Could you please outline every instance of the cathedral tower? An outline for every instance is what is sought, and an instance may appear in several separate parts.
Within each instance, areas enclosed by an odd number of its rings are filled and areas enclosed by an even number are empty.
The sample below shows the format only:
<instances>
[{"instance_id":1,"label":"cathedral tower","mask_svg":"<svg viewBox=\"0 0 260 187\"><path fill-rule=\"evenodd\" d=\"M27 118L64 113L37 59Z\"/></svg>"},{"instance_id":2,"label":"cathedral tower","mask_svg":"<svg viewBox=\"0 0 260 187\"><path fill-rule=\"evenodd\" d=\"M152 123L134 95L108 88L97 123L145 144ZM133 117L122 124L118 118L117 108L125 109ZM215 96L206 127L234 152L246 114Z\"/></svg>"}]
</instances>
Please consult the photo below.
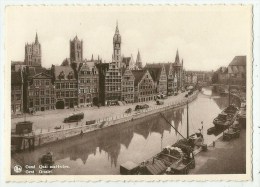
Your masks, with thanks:
<instances>
[{"instance_id":1,"label":"cathedral tower","mask_svg":"<svg viewBox=\"0 0 260 187\"><path fill-rule=\"evenodd\" d=\"M116 62L117 65L120 69L121 67L121 35L119 33L118 24L117 22L115 33L113 39L113 61Z\"/></svg>"},{"instance_id":2,"label":"cathedral tower","mask_svg":"<svg viewBox=\"0 0 260 187\"><path fill-rule=\"evenodd\" d=\"M79 63L83 61L83 41L78 39L77 35L73 40L70 40L70 59L71 63Z\"/></svg>"},{"instance_id":3,"label":"cathedral tower","mask_svg":"<svg viewBox=\"0 0 260 187\"><path fill-rule=\"evenodd\" d=\"M24 59L25 65L30 66L41 66L41 44L39 42L37 33L36 32L35 41L35 42L31 44L28 44L28 42L25 46L25 61Z\"/></svg>"}]
</instances>

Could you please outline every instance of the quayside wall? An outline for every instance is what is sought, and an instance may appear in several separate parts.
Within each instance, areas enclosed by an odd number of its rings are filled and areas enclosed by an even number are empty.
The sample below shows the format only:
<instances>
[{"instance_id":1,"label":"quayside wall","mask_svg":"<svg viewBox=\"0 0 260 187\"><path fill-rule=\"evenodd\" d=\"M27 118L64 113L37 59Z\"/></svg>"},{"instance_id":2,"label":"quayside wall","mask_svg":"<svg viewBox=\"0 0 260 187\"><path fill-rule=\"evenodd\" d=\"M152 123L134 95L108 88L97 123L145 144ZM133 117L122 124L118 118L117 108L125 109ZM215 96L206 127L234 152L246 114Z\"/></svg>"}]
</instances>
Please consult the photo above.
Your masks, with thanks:
<instances>
[{"instance_id":1,"label":"quayside wall","mask_svg":"<svg viewBox=\"0 0 260 187\"><path fill-rule=\"evenodd\" d=\"M32 135L34 136L34 147L35 147L65 139L76 136L80 136L82 133L86 133L115 125L145 117L150 115L164 111L182 106L186 104L188 103L186 102L191 102L197 98L199 91L195 91L189 98L183 98L183 100L177 102L171 102L163 105L159 105L138 111L138 112L135 111L129 114L123 114L102 119L96 121L96 123L91 125L86 125L82 123L82 124L75 127L68 128L64 129L55 130L53 131L36 134ZM25 138L22 143L21 147L22 151L24 149L28 149L29 147L29 143L27 143Z\"/></svg>"}]
</instances>

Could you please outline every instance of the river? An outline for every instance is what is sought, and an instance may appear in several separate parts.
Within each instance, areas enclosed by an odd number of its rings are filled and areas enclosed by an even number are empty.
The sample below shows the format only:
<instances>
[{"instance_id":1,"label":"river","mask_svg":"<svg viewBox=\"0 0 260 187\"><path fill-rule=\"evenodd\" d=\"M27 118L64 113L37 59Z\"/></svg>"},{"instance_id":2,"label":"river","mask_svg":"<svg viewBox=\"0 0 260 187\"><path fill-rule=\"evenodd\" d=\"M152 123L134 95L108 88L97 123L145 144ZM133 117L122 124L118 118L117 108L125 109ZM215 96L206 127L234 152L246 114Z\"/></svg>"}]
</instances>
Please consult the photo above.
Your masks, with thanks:
<instances>
[{"instance_id":1,"label":"river","mask_svg":"<svg viewBox=\"0 0 260 187\"><path fill-rule=\"evenodd\" d=\"M53 152L54 156L55 164L68 166L70 168L62 169L53 169L53 174L79 175L98 174L119 174L119 168L121 164L127 161L131 161L139 163L151 157L155 154L161 151L162 148L172 144L182 137L158 114L155 115L149 116L144 118L92 132L85 134L81 137L74 137L63 141L57 142L37 148L33 151L27 151L15 154L12 158L22 165L36 165L36 173L39 163L39 158L44 154L49 151ZM203 121L203 134L205 138L205 143L211 143L214 139L214 135L207 135L207 129L213 126L213 120L228 103L228 98L219 96L212 93L211 89L203 89L196 100L189 104L189 130L190 134L197 132L199 128L202 128ZM187 127L187 106L177 108L163 112L166 117L182 135L186 137Z\"/></svg>"}]
</instances>

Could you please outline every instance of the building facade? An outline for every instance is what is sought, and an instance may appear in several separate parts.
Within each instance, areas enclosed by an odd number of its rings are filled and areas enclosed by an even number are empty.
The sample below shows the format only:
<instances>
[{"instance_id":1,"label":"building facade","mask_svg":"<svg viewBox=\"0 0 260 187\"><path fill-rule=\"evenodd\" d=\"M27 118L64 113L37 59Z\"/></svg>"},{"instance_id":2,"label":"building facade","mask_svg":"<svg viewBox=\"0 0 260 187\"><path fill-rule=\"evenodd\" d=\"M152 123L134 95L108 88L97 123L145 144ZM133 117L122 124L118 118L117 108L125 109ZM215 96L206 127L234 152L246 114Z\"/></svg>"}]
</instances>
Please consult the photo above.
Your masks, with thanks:
<instances>
[{"instance_id":1,"label":"building facade","mask_svg":"<svg viewBox=\"0 0 260 187\"><path fill-rule=\"evenodd\" d=\"M145 102L150 101L155 99L155 94L156 96L155 89L155 84L152 77L149 72L148 70L133 70L132 73L133 74L135 79L134 82L134 88L135 86L134 93L134 101L137 102Z\"/></svg>"},{"instance_id":2,"label":"building facade","mask_svg":"<svg viewBox=\"0 0 260 187\"><path fill-rule=\"evenodd\" d=\"M126 102L127 103L133 103L134 101L134 81L135 79L133 74L131 70L130 69L126 69L123 74L122 79L122 98L121 96L122 101Z\"/></svg>"},{"instance_id":3,"label":"building facade","mask_svg":"<svg viewBox=\"0 0 260 187\"><path fill-rule=\"evenodd\" d=\"M27 107L29 112L39 111L54 110L55 108L56 99L55 92L55 87L53 83L53 80L51 75L46 73L47 72L39 72L41 73L37 73L29 78L28 80L27 97Z\"/></svg>"},{"instance_id":4,"label":"building facade","mask_svg":"<svg viewBox=\"0 0 260 187\"><path fill-rule=\"evenodd\" d=\"M162 63L162 65L158 64L147 64L144 69L149 71L150 74L153 79L153 80L156 85L156 93L160 95L161 94L167 95L167 76L166 72L165 67Z\"/></svg>"},{"instance_id":5,"label":"building facade","mask_svg":"<svg viewBox=\"0 0 260 187\"><path fill-rule=\"evenodd\" d=\"M56 96L56 109L72 108L78 105L78 82L75 71L74 71L72 67L68 66L56 66L52 65L51 71L54 79L55 88Z\"/></svg>"},{"instance_id":6,"label":"building facade","mask_svg":"<svg viewBox=\"0 0 260 187\"><path fill-rule=\"evenodd\" d=\"M121 79L122 81L121 71L117 65L119 63L115 62L111 62L110 64L109 62L109 67L105 74L105 100L107 103L107 105L109 105L113 103L121 100Z\"/></svg>"},{"instance_id":7,"label":"building facade","mask_svg":"<svg viewBox=\"0 0 260 187\"><path fill-rule=\"evenodd\" d=\"M20 70L18 71L12 71L11 74L11 114L21 114L23 111L23 78L22 71Z\"/></svg>"},{"instance_id":8,"label":"building facade","mask_svg":"<svg viewBox=\"0 0 260 187\"><path fill-rule=\"evenodd\" d=\"M80 107L98 105L99 101L99 75L98 70L95 64L95 62L84 62L79 65L78 74L77 72L78 78L78 102Z\"/></svg>"},{"instance_id":9,"label":"building facade","mask_svg":"<svg viewBox=\"0 0 260 187\"><path fill-rule=\"evenodd\" d=\"M41 44L39 42L37 33L36 32L35 42L31 44L28 44L28 42L25 46L25 61L24 59L25 65L30 66L41 66L41 54L42 56L41 51Z\"/></svg>"},{"instance_id":10,"label":"building facade","mask_svg":"<svg viewBox=\"0 0 260 187\"><path fill-rule=\"evenodd\" d=\"M228 67L228 73L230 77L230 81L229 79L231 85L240 85L245 86L246 84L246 56L235 56L231 62Z\"/></svg>"}]
</instances>

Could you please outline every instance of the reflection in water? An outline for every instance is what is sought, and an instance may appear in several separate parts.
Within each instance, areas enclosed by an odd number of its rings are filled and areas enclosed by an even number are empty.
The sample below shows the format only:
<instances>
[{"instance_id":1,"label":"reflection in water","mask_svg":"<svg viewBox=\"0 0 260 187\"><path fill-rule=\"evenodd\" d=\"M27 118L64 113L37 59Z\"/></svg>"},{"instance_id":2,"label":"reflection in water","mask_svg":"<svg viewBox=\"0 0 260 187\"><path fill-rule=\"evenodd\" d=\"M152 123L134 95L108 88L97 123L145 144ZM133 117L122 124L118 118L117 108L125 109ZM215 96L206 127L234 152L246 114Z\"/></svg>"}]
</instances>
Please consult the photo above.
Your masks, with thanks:
<instances>
[{"instance_id":1,"label":"reflection in water","mask_svg":"<svg viewBox=\"0 0 260 187\"><path fill-rule=\"evenodd\" d=\"M150 116L122 124L113 126L85 134L81 137L77 137L41 147L32 152L22 152L19 156L23 158L23 162L27 165L29 161L35 164L39 163L38 158L47 151L52 151L54 154L55 163L70 165L71 171L55 170L54 174L119 174L119 165L127 161L131 160L138 163L149 158L160 151L162 147L172 144L180 138L176 131L158 114L154 115ZM204 121L205 130L211 126L212 126L212 121L221 110L227 103L226 98L213 99L199 95L198 99L189 104L190 128L190 133L194 133L197 129L201 127L201 121ZM186 115L186 106L166 111L163 113L169 121L173 122L175 128L185 136L186 134L186 126L187 122ZM204 134L206 141L210 142L214 137Z\"/></svg>"}]
</instances>

